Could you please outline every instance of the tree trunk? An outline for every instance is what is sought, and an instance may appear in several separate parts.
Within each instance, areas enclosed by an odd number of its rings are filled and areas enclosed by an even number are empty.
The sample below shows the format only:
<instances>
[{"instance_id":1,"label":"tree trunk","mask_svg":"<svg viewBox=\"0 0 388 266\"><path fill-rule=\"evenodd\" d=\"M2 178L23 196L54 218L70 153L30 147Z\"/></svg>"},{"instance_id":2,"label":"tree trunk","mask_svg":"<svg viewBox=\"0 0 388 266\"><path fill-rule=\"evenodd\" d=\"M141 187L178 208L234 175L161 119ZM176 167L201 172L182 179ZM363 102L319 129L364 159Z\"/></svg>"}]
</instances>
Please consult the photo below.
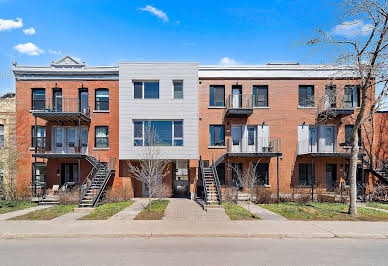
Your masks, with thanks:
<instances>
[{"instance_id":1,"label":"tree trunk","mask_svg":"<svg viewBox=\"0 0 388 266\"><path fill-rule=\"evenodd\" d=\"M152 210L151 201L151 196L150 187L149 189L149 196L148 194L149 202L149 212L153 211Z\"/></svg>"},{"instance_id":2,"label":"tree trunk","mask_svg":"<svg viewBox=\"0 0 388 266\"><path fill-rule=\"evenodd\" d=\"M359 152L357 127L355 126L352 131L351 140L351 146L352 146L350 162L349 169L350 192L350 202L349 209L348 213L353 216L357 216L357 209L356 205L357 197L357 166L358 156Z\"/></svg>"}]
</instances>

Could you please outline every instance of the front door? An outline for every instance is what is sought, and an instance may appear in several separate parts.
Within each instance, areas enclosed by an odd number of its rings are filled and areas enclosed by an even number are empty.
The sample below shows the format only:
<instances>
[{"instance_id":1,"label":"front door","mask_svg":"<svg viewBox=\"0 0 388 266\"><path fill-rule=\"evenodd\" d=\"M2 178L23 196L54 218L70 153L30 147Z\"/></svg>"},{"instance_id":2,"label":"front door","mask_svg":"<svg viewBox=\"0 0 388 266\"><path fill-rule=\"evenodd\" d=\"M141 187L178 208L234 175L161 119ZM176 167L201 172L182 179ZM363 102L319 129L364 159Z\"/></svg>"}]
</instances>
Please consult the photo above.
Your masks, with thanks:
<instances>
[{"instance_id":1,"label":"front door","mask_svg":"<svg viewBox=\"0 0 388 266\"><path fill-rule=\"evenodd\" d=\"M239 126L233 126L232 124L232 152L241 152L241 141L242 135L241 128L240 124Z\"/></svg>"},{"instance_id":2,"label":"front door","mask_svg":"<svg viewBox=\"0 0 388 266\"><path fill-rule=\"evenodd\" d=\"M270 152L270 148L269 131L269 126L267 125L259 125L257 130L257 134L258 140L257 138L258 144L258 151L256 151L260 153L263 152Z\"/></svg>"},{"instance_id":3,"label":"front door","mask_svg":"<svg viewBox=\"0 0 388 266\"><path fill-rule=\"evenodd\" d=\"M63 127L53 127L53 137L54 135L52 151L55 153L64 153L65 151L65 128Z\"/></svg>"},{"instance_id":4,"label":"front door","mask_svg":"<svg viewBox=\"0 0 388 266\"><path fill-rule=\"evenodd\" d=\"M333 191L336 185L336 178L337 180L336 173L336 164L327 164L326 167L326 187L328 191Z\"/></svg>"},{"instance_id":5,"label":"front door","mask_svg":"<svg viewBox=\"0 0 388 266\"><path fill-rule=\"evenodd\" d=\"M61 166L62 169L61 174L61 184L68 183L68 182L73 183L77 183L79 182L78 171L78 164L74 163L63 163Z\"/></svg>"},{"instance_id":6,"label":"front door","mask_svg":"<svg viewBox=\"0 0 388 266\"><path fill-rule=\"evenodd\" d=\"M257 136L257 126L249 126L247 127L248 139L247 148L247 152L256 152Z\"/></svg>"},{"instance_id":7,"label":"front door","mask_svg":"<svg viewBox=\"0 0 388 266\"><path fill-rule=\"evenodd\" d=\"M79 111L83 113L88 115L89 110L88 99L88 93L87 89L83 89L79 91Z\"/></svg>"},{"instance_id":8,"label":"front door","mask_svg":"<svg viewBox=\"0 0 388 266\"><path fill-rule=\"evenodd\" d=\"M54 89L53 92L53 109L58 112L62 112L62 90L60 89Z\"/></svg>"},{"instance_id":9,"label":"front door","mask_svg":"<svg viewBox=\"0 0 388 266\"><path fill-rule=\"evenodd\" d=\"M173 165L173 176L172 174L173 182L173 196L176 197L180 197L185 198L189 197L189 181L188 166L188 162L185 160L177 160Z\"/></svg>"},{"instance_id":10,"label":"front door","mask_svg":"<svg viewBox=\"0 0 388 266\"><path fill-rule=\"evenodd\" d=\"M79 144L77 140L78 139L77 135L78 131L77 128L73 127L67 127L66 130L66 149L67 153L75 153L78 148Z\"/></svg>"},{"instance_id":11,"label":"front door","mask_svg":"<svg viewBox=\"0 0 388 266\"><path fill-rule=\"evenodd\" d=\"M327 86L325 89L325 107L328 108L335 108L336 106L336 87L332 86Z\"/></svg>"},{"instance_id":12,"label":"front door","mask_svg":"<svg viewBox=\"0 0 388 266\"><path fill-rule=\"evenodd\" d=\"M233 85L232 90L232 104L233 108L241 108L242 93L242 89L240 85Z\"/></svg>"},{"instance_id":13,"label":"front door","mask_svg":"<svg viewBox=\"0 0 388 266\"><path fill-rule=\"evenodd\" d=\"M334 146L334 127L332 126L325 126L325 133L324 131L325 137L325 148L324 152L333 152L335 151Z\"/></svg>"}]
</instances>

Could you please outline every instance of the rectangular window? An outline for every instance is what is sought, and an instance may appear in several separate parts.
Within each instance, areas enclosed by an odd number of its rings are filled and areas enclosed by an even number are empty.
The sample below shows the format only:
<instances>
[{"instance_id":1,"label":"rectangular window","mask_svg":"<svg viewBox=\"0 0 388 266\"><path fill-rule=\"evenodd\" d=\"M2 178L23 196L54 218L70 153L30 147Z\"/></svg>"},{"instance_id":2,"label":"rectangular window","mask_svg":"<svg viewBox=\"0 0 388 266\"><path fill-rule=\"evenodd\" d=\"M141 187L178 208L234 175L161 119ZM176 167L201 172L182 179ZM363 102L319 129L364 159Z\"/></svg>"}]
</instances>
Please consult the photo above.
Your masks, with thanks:
<instances>
[{"instance_id":1,"label":"rectangular window","mask_svg":"<svg viewBox=\"0 0 388 266\"><path fill-rule=\"evenodd\" d=\"M42 110L46 108L45 97L45 89L32 89L32 110Z\"/></svg>"},{"instance_id":2,"label":"rectangular window","mask_svg":"<svg viewBox=\"0 0 388 266\"><path fill-rule=\"evenodd\" d=\"M105 111L109 110L109 90L107 89L96 89L95 92L95 110L98 110Z\"/></svg>"},{"instance_id":3,"label":"rectangular window","mask_svg":"<svg viewBox=\"0 0 388 266\"><path fill-rule=\"evenodd\" d=\"M351 133L354 126L352 125L345 125L345 143L343 143L347 146L350 146L351 144ZM358 139L358 144L360 147L362 143L361 136L361 129L358 129L358 135L359 141Z\"/></svg>"},{"instance_id":4,"label":"rectangular window","mask_svg":"<svg viewBox=\"0 0 388 266\"><path fill-rule=\"evenodd\" d=\"M255 165L255 174L257 179L257 185L269 185L269 164L267 163L257 163L257 165Z\"/></svg>"},{"instance_id":5,"label":"rectangular window","mask_svg":"<svg viewBox=\"0 0 388 266\"><path fill-rule=\"evenodd\" d=\"M306 107L313 107L314 105L314 86L310 85L308 86L304 85L300 85L299 88L299 106Z\"/></svg>"},{"instance_id":6,"label":"rectangular window","mask_svg":"<svg viewBox=\"0 0 388 266\"><path fill-rule=\"evenodd\" d=\"M35 137L35 126L32 126L31 131L31 147L35 147L35 144L37 144L37 147L40 147L44 148L46 143L46 134L45 127L43 126L37 126L37 134Z\"/></svg>"},{"instance_id":7,"label":"rectangular window","mask_svg":"<svg viewBox=\"0 0 388 266\"><path fill-rule=\"evenodd\" d=\"M225 86L223 85L212 85L210 86L209 101L209 106L214 107L221 107L225 106Z\"/></svg>"},{"instance_id":8,"label":"rectangular window","mask_svg":"<svg viewBox=\"0 0 388 266\"><path fill-rule=\"evenodd\" d=\"M311 185L312 183L312 164L306 163L300 163L299 166L299 185Z\"/></svg>"},{"instance_id":9,"label":"rectangular window","mask_svg":"<svg viewBox=\"0 0 388 266\"><path fill-rule=\"evenodd\" d=\"M4 146L4 125L0 125L0 148L3 148Z\"/></svg>"},{"instance_id":10,"label":"rectangular window","mask_svg":"<svg viewBox=\"0 0 388 266\"><path fill-rule=\"evenodd\" d=\"M183 146L183 121L147 121L134 121L134 146L146 146L150 145L165 146ZM156 138L151 140L147 139L150 137Z\"/></svg>"},{"instance_id":11,"label":"rectangular window","mask_svg":"<svg viewBox=\"0 0 388 266\"><path fill-rule=\"evenodd\" d=\"M250 126L246 129L248 129L248 145L255 145L256 133L256 127L252 126Z\"/></svg>"},{"instance_id":12,"label":"rectangular window","mask_svg":"<svg viewBox=\"0 0 388 266\"><path fill-rule=\"evenodd\" d=\"M174 99L183 99L183 81L173 81L174 95Z\"/></svg>"},{"instance_id":13,"label":"rectangular window","mask_svg":"<svg viewBox=\"0 0 388 266\"><path fill-rule=\"evenodd\" d=\"M57 112L62 112L62 89L58 88L53 88L53 109Z\"/></svg>"},{"instance_id":14,"label":"rectangular window","mask_svg":"<svg viewBox=\"0 0 388 266\"><path fill-rule=\"evenodd\" d=\"M254 86L253 87L253 92L254 106L257 107L268 107L268 86L266 85L259 85L261 86L256 85Z\"/></svg>"},{"instance_id":15,"label":"rectangular window","mask_svg":"<svg viewBox=\"0 0 388 266\"><path fill-rule=\"evenodd\" d=\"M317 145L317 137L318 139L317 131L317 127L309 126L309 145L313 145L313 146Z\"/></svg>"},{"instance_id":16,"label":"rectangular window","mask_svg":"<svg viewBox=\"0 0 388 266\"><path fill-rule=\"evenodd\" d=\"M209 129L210 137L210 146L225 146L225 141L224 126L222 125L210 125Z\"/></svg>"},{"instance_id":17,"label":"rectangular window","mask_svg":"<svg viewBox=\"0 0 388 266\"><path fill-rule=\"evenodd\" d=\"M45 179L46 167L45 163L32 163L32 168L33 174L35 170L35 179L34 181L38 183L45 182Z\"/></svg>"},{"instance_id":18,"label":"rectangular window","mask_svg":"<svg viewBox=\"0 0 388 266\"><path fill-rule=\"evenodd\" d=\"M360 100L359 102L360 94L360 88L359 86L347 85L344 89L344 107L352 108L359 107L360 107Z\"/></svg>"},{"instance_id":19,"label":"rectangular window","mask_svg":"<svg viewBox=\"0 0 388 266\"><path fill-rule=\"evenodd\" d=\"M109 131L108 126L96 126L95 129L95 148L108 148L109 146Z\"/></svg>"},{"instance_id":20,"label":"rectangular window","mask_svg":"<svg viewBox=\"0 0 388 266\"><path fill-rule=\"evenodd\" d=\"M159 99L159 81L135 81L137 82L133 82L134 86L134 98L137 99Z\"/></svg>"}]
</instances>

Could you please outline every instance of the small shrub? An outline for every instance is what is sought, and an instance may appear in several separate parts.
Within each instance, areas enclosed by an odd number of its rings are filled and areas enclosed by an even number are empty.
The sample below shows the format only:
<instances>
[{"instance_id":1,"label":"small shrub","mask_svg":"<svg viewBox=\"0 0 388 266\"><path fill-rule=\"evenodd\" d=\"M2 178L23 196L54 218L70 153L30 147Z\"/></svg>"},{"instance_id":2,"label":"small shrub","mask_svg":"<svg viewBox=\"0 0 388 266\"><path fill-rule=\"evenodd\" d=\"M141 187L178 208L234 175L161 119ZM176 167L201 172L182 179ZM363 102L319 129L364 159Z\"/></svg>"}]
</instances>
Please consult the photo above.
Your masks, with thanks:
<instances>
[{"instance_id":1,"label":"small shrub","mask_svg":"<svg viewBox=\"0 0 388 266\"><path fill-rule=\"evenodd\" d=\"M273 193L269 191L264 187L259 187L257 188L256 188L254 196L254 202L260 204L266 204L273 203L276 201L276 197L273 197Z\"/></svg>"},{"instance_id":2,"label":"small shrub","mask_svg":"<svg viewBox=\"0 0 388 266\"><path fill-rule=\"evenodd\" d=\"M227 187L224 192L223 195L223 201L229 203L233 203L237 202L238 198L238 193L239 189L236 187Z\"/></svg>"},{"instance_id":3,"label":"small shrub","mask_svg":"<svg viewBox=\"0 0 388 266\"><path fill-rule=\"evenodd\" d=\"M165 184L160 184L162 185L155 186L152 188L154 192L153 195L153 197L158 199L161 200L165 198L167 198L171 195L171 191L169 187Z\"/></svg>"},{"instance_id":4,"label":"small shrub","mask_svg":"<svg viewBox=\"0 0 388 266\"><path fill-rule=\"evenodd\" d=\"M113 189L113 188L108 189L105 193L104 199L103 202L106 203L122 202L127 201L131 199L132 191L131 187L129 185L125 184L123 184L123 186L118 187Z\"/></svg>"},{"instance_id":5,"label":"small shrub","mask_svg":"<svg viewBox=\"0 0 388 266\"><path fill-rule=\"evenodd\" d=\"M58 201L61 202L59 203L64 205L73 204L78 204L79 202L79 189L76 187L75 187L70 190L63 191L59 191L58 194Z\"/></svg>"},{"instance_id":6,"label":"small shrub","mask_svg":"<svg viewBox=\"0 0 388 266\"><path fill-rule=\"evenodd\" d=\"M378 202L387 203L388 201L388 186L386 185L379 184L370 188L367 192L366 197L367 201L374 202Z\"/></svg>"}]
</instances>

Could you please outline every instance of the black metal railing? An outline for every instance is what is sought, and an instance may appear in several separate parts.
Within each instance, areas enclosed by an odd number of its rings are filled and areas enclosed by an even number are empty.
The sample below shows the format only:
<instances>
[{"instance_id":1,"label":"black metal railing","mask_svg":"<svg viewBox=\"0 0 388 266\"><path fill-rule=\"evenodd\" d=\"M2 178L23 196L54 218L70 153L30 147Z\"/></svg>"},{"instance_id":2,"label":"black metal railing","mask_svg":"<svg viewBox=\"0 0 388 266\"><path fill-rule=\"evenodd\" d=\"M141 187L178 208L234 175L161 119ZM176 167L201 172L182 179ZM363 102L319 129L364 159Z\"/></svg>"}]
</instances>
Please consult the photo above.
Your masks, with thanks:
<instances>
[{"instance_id":1,"label":"black metal railing","mask_svg":"<svg viewBox=\"0 0 388 266\"><path fill-rule=\"evenodd\" d=\"M230 153L280 153L281 151L281 147L280 138L257 138L252 141L250 146L249 139L247 144L243 144L241 139L233 143L233 139L229 138L227 140L227 152Z\"/></svg>"},{"instance_id":2,"label":"black metal railing","mask_svg":"<svg viewBox=\"0 0 388 266\"><path fill-rule=\"evenodd\" d=\"M32 99L32 110L35 111L53 112L62 113L81 113L89 117L90 111L90 105L80 103L79 98L47 98L45 99Z\"/></svg>"},{"instance_id":3,"label":"black metal railing","mask_svg":"<svg viewBox=\"0 0 388 266\"><path fill-rule=\"evenodd\" d=\"M206 187L206 183L204 173L204 166L203 161L200 155L199 163L200 173L202 181L203 188L204 194L204 201L206 205L208 202L208 197Z\"/></svg>"},{"instance_id":4,"label":"black metal railing","mask_svg":"<svg viewBox=\"0 0 388 266\"><path fill-rule=\"evenodd\" d=\"M214 163L214 154L212 154L212 163L211 168L213 172L213 175L215 182L217 193L217 199L219 204L221 205L222 203L221 187L220 184L217 171L216 166Z\"/></svg>"},{"instance_id":5,"label":"black metal railing","mask_svg":"<svg viewBox=\"0 0 388 266\"><path fill-rule=\"evenodd\" d=\"M239 94L237 95L229 95L226 100L226 109L253 109L253 95L249 94Z\"/></svg>"}]
</instances>

